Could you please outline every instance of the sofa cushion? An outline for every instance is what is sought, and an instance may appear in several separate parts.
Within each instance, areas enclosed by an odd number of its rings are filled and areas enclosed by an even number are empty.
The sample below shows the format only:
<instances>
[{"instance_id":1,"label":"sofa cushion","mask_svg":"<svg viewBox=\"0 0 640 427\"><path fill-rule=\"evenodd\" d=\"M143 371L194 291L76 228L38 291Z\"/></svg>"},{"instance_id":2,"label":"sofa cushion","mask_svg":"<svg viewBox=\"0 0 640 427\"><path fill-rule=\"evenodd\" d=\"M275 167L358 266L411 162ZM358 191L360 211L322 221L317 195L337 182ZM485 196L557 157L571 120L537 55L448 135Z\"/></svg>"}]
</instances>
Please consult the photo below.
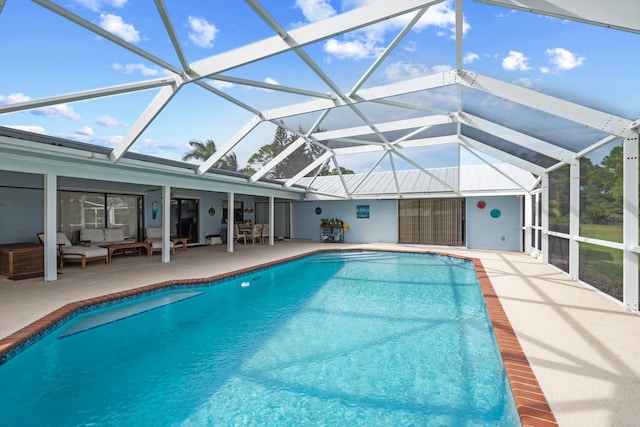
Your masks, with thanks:
<instances>
[{"instance_id":1,"label":"sofa cushion","mask_svg":"<svg viewBox=\"0 0 640 427\"><path fill-rule=\"evenodd\" d=\"M94 244L99 244L104 242L104 229L89 229L83 228L80 232L80 241L89 241Z\"/></svg>"},{"instance_id":2,"label":"sofa cushion","mask_svg":"<svg viewBox=\"0 0 640 427\"><path fill-rule=\"evenodd\" d=\"M59 245L64 245L65 247L72 246L72 244L64 232L57 232L56 237L57 242L55 242Z\"/></svg>"},{"instance_id":3,"label":"sofa cushion","mask_svg":"<svg viewBox=\"0 0 640 427\"><path fill-rule=\"evenodd\" d=\"M65 255L84 255L88 258L100 257L108 255L108 250L109 249L95 246L88 247L80 246L66 246L62 248L62 253Z\"/></svg>"},{"instance_id":4,"label":"sofa cushion","mask_svg":"<svg viewBox=\"0 0 640 427\"><path fill-rule=\"evenodd\" d=\"M104 242L110 243L115 242L121 242L125 240L124 233L125 232L121 229L105 229L104 232Z\"/></svg>"}]
</instances>

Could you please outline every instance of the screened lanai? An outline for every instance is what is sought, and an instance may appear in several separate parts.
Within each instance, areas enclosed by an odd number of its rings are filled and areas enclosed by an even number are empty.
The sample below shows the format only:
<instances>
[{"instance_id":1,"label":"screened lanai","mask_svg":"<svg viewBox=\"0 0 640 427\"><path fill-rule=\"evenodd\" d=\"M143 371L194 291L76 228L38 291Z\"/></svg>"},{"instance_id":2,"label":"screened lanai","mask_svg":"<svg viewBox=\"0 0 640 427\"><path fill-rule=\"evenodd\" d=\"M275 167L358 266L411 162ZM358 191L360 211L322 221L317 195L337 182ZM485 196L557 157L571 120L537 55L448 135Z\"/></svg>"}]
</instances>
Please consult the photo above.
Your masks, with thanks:
<instances>
[{"instance_id":1,"label":"screened lanai","mask_svg":"<svg viewBox=\"0 0 640 427\"><path fill-rule=\"evenodd\" d=\"M171 187L173 176L183 187L251 192L294 200L323 201L465 197L480 193L469 190L469 170L486 169L515 187L522 198L523 250L602 290L631 310L638 310L638 133L640 113L637 75L640 4L632 0L610 2L558 1L342 1L234 1L213 7L209 2L82 0L66 2L0 0L0 50L8 65L0 68L0 125L21 132L0 136L1 171L42 173L51 185L66 173L78 178L126 182L128 173L158 176L157 182ZM182 159L193 147L213 141L214 148L198 158ZM85 164L89 157L100 169ZM503 185L495 194L508 194ZM416 181L426 185L415 192Z\"/></svg>"}]
</instances>

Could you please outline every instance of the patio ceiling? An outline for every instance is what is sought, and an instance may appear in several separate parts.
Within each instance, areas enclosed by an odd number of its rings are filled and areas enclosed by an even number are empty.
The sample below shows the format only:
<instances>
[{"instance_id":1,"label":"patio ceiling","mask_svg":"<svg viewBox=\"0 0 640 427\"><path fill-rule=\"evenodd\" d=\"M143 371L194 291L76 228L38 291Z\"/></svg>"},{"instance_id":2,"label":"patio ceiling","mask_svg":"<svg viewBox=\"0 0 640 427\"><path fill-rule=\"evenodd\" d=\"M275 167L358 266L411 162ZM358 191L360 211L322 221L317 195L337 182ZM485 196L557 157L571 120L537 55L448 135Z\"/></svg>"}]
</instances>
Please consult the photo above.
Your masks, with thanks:
<instances>
[{"instance_id":1,"label":"patio ceiling","mask_svg":"<svg viewBox=\"0 0 640 427\"><path fill-rule=\"evenodd\" d=\"M73 25L90 34L96 35L116 48L162 70L161 77L32 98L0 105L0 124L10 126L15 113L153 91L154 95L128 125L126 132L109 151L109 159L116 165L145 140L145 132L158 121L170 122L171 115L166 113L175 98L187 99L193 93L198 93L197 104L210 102L245 112L244 124L220 137L213 135L219 149L192 171L199 176L216 172L212 167L227 154L242 150L255 134L281 126L297 139L246 178L249 183L268 178L271 170L298 152L314 150L315 158L280 180L283 188L302 185L312 194L319 186L320 170L334 169L339 176L336 197L359 197L357 186L348 185L341 172L359 166L363 174L392 173L398 196L404 195L397 174L417 170L432 179L432 169L443 165L433 159L444 154L454 159L446 167L460 167L464 155L487 165L505 161L537 176L615 139L637 137L638 119L613 114L532 89L464 68L464 8L470 1L383 0L335 14L325 19L289 29L278 19L280 2L245 0L252 22L265 23L272 35L191 61L176 24L175 11L162 0L156 0L148 13L158 17L172 48L172 55L159 55L117 35L91 21L71 4L32 0L39 7L44 8L59 25ZM372 78L432 9L448 4L455 13L454 42L448 41L455 64L451 69L384 84L371 84ZM634 0L619 0L615 2L587 2L580 0L520 1L494 0L475 2L599 26L636 35L640 32L640 3ZM337 78L327 64L311 51L322 43L344 34L371 29L393 18L402 19L403 25L348 86ZM283 75L299 73L310 76L308 85L287 85L250 78L247 69L271 68L280 56L297 64ZM232 85L262 91L262 99L240 97L225 89ZM11 1L0 1L0 25L7 16ZM367 187L367 198L385 194ZM296 102L273 101L278 97ZM257 151L258 145L244 150ZM80 78L77 87L86 86Z\"/></svg>"}]
</instances>

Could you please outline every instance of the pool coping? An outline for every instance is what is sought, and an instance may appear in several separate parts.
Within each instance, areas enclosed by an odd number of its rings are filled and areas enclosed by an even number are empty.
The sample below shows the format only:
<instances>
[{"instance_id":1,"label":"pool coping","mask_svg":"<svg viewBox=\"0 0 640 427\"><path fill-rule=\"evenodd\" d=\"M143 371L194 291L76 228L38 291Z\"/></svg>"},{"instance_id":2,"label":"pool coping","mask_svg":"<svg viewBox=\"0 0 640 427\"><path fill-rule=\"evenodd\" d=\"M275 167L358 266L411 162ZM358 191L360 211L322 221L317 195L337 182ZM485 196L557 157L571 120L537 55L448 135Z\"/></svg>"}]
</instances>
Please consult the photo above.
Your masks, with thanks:
<instances>
[{"instance_id":1,"label":"pool coping","mask_svg":"<svg viewBox=\"0 0 640 427\"><path fill-rule=\"evenodd\" d=\"M0 339L0 365L17 355L26 348L81 313L140 297L187 286L208 284L212 282L222 282L240 275L261 270L276 265L293 261L319 253L364 250L374 252L396 252L434 254L473 262L497 343L516 405L522 426L546 427L559 425L541 388L530 364L521 346L488 275L480 259L447 253L446 251L423 250L408 248L397 249L391 248L382 250L370 249L334 248L328 249L319 249L232 271L205 278L164 281L144 286L69 303L4 338Z\"/></svg>"}]
</instances>

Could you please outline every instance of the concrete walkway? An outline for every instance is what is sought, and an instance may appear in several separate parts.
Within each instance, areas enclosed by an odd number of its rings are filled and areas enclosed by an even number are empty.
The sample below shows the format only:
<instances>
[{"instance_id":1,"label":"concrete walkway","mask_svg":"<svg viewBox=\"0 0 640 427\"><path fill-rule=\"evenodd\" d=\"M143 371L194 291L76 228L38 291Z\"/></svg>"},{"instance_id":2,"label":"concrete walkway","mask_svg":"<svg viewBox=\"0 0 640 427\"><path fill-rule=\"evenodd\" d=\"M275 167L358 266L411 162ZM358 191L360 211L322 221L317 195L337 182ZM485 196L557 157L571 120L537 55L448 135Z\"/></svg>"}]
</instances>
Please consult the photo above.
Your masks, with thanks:
<instances>
[{"instance_id":1,"label":"concrete walkway","mask_svg":"<svg viewBox=\"0 0 640 427\"><path fill-rule=\"evenodd\" d=\"M616 303L570 279L563 273L528 256L518 253L434 248L439 251L481 259L534 371L560 426L640 426L640 316L626 312ZM84 271L77 265L67 266L56 282L43 282L41 278L12 281L0 275L0 338L5 337L67 303L174 279L204 278L319 249L329 249L329 245L302 241L284 241L272 247L264 245L237 245L233 253L227 253L224 245L191 247L186 252L179 248L169 264L161 264L159 254L149 258L142 256L115 256L111 264L90 263ZM339 248L396 248L404 246L387 244L353 245L341 244ZM405 246L414 249L430 249L418 246Z\"/></svg>"}]
</instances>

